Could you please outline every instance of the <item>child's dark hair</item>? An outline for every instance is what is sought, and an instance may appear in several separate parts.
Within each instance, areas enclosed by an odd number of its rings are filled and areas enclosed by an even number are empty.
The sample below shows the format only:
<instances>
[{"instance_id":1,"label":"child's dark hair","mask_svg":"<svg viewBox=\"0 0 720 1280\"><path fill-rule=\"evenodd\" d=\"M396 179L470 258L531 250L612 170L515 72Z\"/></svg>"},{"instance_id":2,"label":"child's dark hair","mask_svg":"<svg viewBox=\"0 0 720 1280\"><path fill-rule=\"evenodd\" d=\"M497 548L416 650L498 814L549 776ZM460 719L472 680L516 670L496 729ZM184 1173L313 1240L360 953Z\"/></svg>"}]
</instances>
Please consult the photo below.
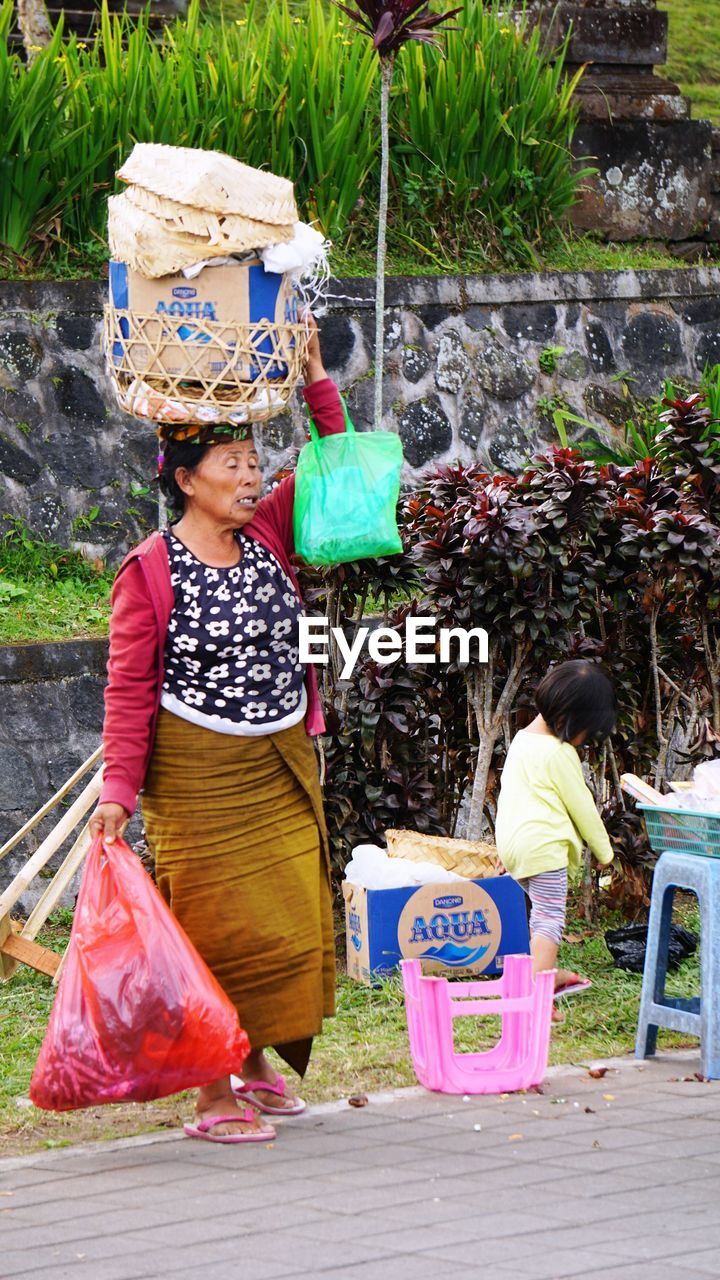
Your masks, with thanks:
<instances>
[{"instance_id":1,"label":"child's dark hair","mask_svg":"<svg viewBox=\"0 0 720 1280\"><path fill-rule=\"evenodd\" d=\"M562 663L547 674L537 687L535 698L536 707L555 736L564 742L572 740L584 732L588 740L602 741L613 732L617 716L617 703L611 682L599 664L586 660L571 660Z\"/></svg>"}]
</instances>

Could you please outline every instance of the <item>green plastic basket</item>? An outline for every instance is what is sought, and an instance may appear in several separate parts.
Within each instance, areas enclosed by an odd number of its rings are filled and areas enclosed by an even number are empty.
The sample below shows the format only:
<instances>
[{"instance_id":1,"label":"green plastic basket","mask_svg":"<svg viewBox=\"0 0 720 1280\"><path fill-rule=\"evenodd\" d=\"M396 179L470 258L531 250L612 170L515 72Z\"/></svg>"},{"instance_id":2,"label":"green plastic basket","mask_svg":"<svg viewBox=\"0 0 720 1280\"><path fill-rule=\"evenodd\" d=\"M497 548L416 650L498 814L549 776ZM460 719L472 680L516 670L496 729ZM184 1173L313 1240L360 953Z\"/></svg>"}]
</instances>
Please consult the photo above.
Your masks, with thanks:
<instances>
[{"instance_id":1,"label":"green plastic basket","mask_svg":"<svg viewBox=\"0 0 720 1280\"><path fill-rule=\"evenodd\" d=\"M668 851L687 853L692 855L720 858L720 814L716 812L680 810L669 810L654 806L641 804L637 807L642 810L651 847L657 853Z\"/></svg>"}]
</instances>

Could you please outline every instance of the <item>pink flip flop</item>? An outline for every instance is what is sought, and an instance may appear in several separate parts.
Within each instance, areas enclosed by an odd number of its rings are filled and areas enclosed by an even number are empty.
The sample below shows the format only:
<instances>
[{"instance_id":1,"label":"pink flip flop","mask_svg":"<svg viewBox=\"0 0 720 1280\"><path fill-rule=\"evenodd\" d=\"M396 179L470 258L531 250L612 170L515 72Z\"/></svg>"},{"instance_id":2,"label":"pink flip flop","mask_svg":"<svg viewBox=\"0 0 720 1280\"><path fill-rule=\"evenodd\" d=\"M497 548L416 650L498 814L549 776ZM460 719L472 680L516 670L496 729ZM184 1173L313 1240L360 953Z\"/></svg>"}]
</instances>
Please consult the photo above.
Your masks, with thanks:
<instances>
[{"instance_id":1,"label":"pink flip flop","mask_svg":"<svg viewBox=\"0 0 720 1280\"><path fill-rule=\"evenodd\" d=\"M581 979L575 982L570 983L556 990L554 994L554 999L579 993L587 990L593 985L590 979Z\"/></svg>"},{"instance_id":2,"label":"pink flip flop","mask_svg":"<svg viewBox=\"0 0 720 1280\"><path fill-rule=\"evenodd\" d=\"M261 1080L235 1083L237 1077L231 1077L231 1086L236 1097L249 1102L262 1113L271 1115L284 1116L294 1116L302 1113L306 1108L306 1103L299 1098L293 1107L276 1107L262 1102L255 1096L257 1092L268 1092L282 1099L286 1094L286 1082L284 1076L278 1072L274 1084Z\"/></svg>"},{"instance_id":3,"label":"pink flip flop","mask_svg":"<svg viewBox=\"0 0 720 1280\"><path fill-rule=\"evenodd\" d=\"M272 1141L276 1136L276 1131L270 1126L260 1131L243 1132L231 1134L214 1134L212 1131L214 1127L223 1123L234 1123L240 1121L251 1124L257 1116L251 1107L245 1107L242 1112L212 1117L198 1122L194 1125L187 1122L184 1126L184 1133L190 1137L222 1144L233 1144Z\"/></svg>"}]
</instances>

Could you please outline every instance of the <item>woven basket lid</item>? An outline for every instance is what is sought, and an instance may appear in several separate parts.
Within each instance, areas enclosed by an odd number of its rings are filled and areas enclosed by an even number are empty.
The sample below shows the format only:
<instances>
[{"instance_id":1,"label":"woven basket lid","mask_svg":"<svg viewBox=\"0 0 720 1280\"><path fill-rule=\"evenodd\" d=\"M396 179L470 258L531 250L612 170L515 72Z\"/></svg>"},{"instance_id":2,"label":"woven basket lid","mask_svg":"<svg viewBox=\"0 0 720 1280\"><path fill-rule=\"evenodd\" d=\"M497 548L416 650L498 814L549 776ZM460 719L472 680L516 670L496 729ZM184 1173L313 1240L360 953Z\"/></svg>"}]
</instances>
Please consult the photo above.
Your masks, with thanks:
<instances>
[{"instance_id":1,"label":"woven basket lid","mask_svg":"<svg viewBox=\"0 0 720 1280\"><path fill-rule=\"evenodd\" d=\"M294 198L293 185L289 180L250 167L221 152L169 146L160 144L138 143L118 173L118 177L154 193L182 203L216 213L240 215L259 221L282 225L293 225L299 218Z\"/></svg>"},{"instance_id":2,"label":"woven basket lid","mask_svg":"<svg viewBox=\"0 0 720 1280\"><path fill-rule=\"evenodd\" d=\"M108 238L112 257L125 262L134 270L147 278L155 278L176 273L185 268L210 258L225 256L228 250L225 244L212 244L204 237L191 235L168 228L160 219L132 204L124 193L108 199Z\"/></svg>"},{"instance_id":3,"label":"woven basket lid","mask_svg":"<svg viewBox=\"0 0 720 1280\"><path fill-rule=\"evenodd\" d=\"M422 861L434 863L443 868L468 878L479 878L494 873L494 865L497 852L494 846L482 841L472 841L417 832L401 829L387 829L385 833L388 856L407 859L411 861Z\"/></svg>"},{"instance_id":4,"label":"woven basket lid","mask_svg":"<svg viewBox=\"0 0 720 1280\"><path fill-rule=\"evenodd\" d=\"M216 247L226 254L237 253L290 241L293 235L293 226L260 222L238 215L223 216L169 199L131 184L123 194L124 199L133 205L157 218L167 230L200 237L207 241L208 246Z\"/></svg>"}]
</instances>

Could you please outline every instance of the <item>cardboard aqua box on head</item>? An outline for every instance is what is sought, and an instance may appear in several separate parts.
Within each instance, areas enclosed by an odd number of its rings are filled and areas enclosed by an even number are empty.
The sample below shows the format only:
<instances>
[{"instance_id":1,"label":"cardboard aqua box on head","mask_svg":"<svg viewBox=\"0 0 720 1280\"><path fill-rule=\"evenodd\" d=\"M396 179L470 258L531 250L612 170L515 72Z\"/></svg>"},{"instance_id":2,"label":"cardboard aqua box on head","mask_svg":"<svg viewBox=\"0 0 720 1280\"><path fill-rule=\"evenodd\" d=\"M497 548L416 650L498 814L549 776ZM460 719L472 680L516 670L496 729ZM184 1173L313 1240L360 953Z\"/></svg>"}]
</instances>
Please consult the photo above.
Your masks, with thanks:
<instances>
[{"instance_id":1,"label":"cardboard aqua box on head","mask_svg":"<svg viewBox=\"0 0 720 1280\"><path fill-rule=\"evenodd\" d=\"M529 938L525 896L519 885L508 876L496 876L478 880L457 880L453 882L373 890L347 882L343 886L346 914L347 962L349 976L370 985L375 978L390 973L404 957L421 959L424 972L446 976L495 975L502 972L504 956L529 952Z\"/></svg>"},{"instance_id":2,"label":"cardboard aqua box on head","mask_svg":"<svg viewBox=\"0 0 720 1280\"><path fill-rule=\"evenodd\" d=\"M241 347L233 360L238 325L251 328L266 322L281 326L297 324L297 299L286 276L266 270L259 258L232 265L208 266L190 280L181 273L148 279L122 262L111 260L109 266L110 302L119 314L116 321L118 329L111 351L112 361L118 365L129 351L136 371L144 376L192 374L208 378L219 375L229 361L238 377L253 382L262 366L266 376L278 378L287 374L287 364L281 360L271 361L273 346L269 336L258 331L253 340L253 357ZM142 341L132 342L127 311L142 317L154 317L144 324ZM292 344L292 339L282 328L275 342ZM211 339L215 334L223 345L220 350Z\"/></svg>"}]
</instances>

